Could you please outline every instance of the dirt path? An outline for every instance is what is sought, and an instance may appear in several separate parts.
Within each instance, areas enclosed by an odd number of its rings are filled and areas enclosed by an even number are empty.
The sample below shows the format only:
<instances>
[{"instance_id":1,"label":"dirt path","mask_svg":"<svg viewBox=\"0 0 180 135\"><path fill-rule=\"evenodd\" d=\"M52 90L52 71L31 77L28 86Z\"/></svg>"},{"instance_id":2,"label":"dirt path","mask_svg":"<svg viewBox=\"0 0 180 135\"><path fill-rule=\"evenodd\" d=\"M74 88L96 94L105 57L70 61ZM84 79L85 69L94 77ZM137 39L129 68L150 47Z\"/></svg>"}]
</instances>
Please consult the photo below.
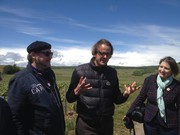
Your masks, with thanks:
<instances>
[{"instance_id":1,"label":"dirt path","mask_svg":"<svg viewBox=\"0 0 180 135\"><path fill-rule=\"evenodd\" d=\"M135 122L134 123L135 127L136 135L144 135L143 126L143 124Z\"/></svg>"}]
</instances>

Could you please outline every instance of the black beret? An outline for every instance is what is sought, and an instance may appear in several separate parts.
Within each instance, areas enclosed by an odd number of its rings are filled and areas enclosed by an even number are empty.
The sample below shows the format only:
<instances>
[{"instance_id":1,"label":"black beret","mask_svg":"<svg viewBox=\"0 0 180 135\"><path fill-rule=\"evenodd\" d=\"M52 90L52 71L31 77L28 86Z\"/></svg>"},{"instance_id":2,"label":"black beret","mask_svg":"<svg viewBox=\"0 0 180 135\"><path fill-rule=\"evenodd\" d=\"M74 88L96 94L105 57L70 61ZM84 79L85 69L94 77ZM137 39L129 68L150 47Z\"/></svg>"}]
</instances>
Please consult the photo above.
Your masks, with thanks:
<instances>
[{"instance_id":1,"label":"black beret","mask_svg":"<svg viewBox=\"0 0 180 135\"><path fill-rule=\"evenodd\" d=\"M46 42L40 41L36 41L32 43L27 47L27 52L29 53L33 52L37 52L45 49L51 49L51 44L50 44Z\"/></svg>"}]
</instances>

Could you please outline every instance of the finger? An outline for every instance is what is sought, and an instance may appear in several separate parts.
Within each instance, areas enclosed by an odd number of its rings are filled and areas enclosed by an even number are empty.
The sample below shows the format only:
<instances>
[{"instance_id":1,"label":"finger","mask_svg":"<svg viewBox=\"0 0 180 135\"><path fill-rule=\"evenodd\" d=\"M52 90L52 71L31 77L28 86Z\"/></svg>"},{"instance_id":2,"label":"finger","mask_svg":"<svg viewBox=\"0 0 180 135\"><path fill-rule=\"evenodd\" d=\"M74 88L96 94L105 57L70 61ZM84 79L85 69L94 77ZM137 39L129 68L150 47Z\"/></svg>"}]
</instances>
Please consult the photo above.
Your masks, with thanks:
<instances>
[{"instance_id":1,"label":"finger","mask_svg":"<svg viewBox=\"0 0 180 135\"><path fill-rule=\"evenodd\" d=\"M93 88L94 87L88 87L87 89L89 90Z\"/></svg>"},{"instance_id":2,"label":"finger","mask_svg":"<svg viewBox=\"0 0 180 135\"><path fill-rule=\"evenodd\" d=\"M92 89L93 88L89 82L87 85L86 83L86 88L88 89Z\"/></svg>"},{"instance_id":3,"label":"finger","mask_svg":"<svg viewBox=\"0 0 180 135\"><path fill-rule=\"evenodd\" d=\"M87 83L86 82L86 77L84 77L82 81L83 84Z\"/></svg>"},{"instance_id":4,"label":"finger","mask_svg":"<svg viewBox=\"0 0 180 135\"><path fill-rule=\"evenodd\" d=\"M82 82L84 77L82 76L81 75L79 82L80 84Z\"/></svg>"},{"instance_id":5,"label":"finger","mask_svg":"<svg viewBox=\"0 0 180 135\"><path fill-rule=\"evenodd\" d=\"M135 80L131 85L132 87L136 86L137 82Z\"/></svg>"},{"instance_id":6,"label":"finger","mask_svg":"<svg viewBox=\"0 0 180 135\"><path fill-rule=\"evenodd\" d=\"M79 83L83 85L85 82L87 78L82 76L81 77Z\"/></svg>"},{"instance_id":7,"label":"finger","mask_svg":"<svg viewBox=\"0 0 180 135\"><path fill-rule=\"evenodd\" d=\"M137 88L138 90L143 86L138 86Z\"/></svg>"}]
</instances>

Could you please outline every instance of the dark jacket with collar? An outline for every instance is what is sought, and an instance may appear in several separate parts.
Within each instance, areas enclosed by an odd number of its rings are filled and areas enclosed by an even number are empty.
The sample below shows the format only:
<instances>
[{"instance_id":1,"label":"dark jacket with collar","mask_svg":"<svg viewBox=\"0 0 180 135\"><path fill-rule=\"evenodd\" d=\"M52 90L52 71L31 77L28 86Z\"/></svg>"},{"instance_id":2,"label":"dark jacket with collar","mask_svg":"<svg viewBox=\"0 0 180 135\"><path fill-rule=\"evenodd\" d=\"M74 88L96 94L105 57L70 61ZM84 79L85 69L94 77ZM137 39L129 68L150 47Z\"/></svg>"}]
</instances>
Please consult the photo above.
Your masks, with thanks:
<instances>
[{"instance_id":1,"label":"dark jacket with collar","mask_svg":"<svg viewBox=\"0 0 180 135\"><path fill-rule=\"evenodd\" d=\"M156 73L156 75L152 75L146 78L144 82L143 86L139 94L128 111L127 114L127 116L133 111L135 107L140 106L146 99L147 101L145 109L144 121L149 122L151 122L155 117L157 118L158 111L157 96L157 90L158 86L156 81L157 75ZM165 109L167 121L166 124L161 123L162 125L163 126L167 128L179 128L179 135L180 133L180 82L174 79L173 78L173 82L170 85L166 87L163 93L163 96L165 104Z\"/></svg>"},{"instance_id":2,"label":"dark jacket with collar","mask_svg":"<svg viewBox=\"0 0 180 135\"><path fill-rule=\"evenodd\" d=\"M33 69L29 63L28 66L24 69L19 72L11 79L9 83L8 94L8 102L12 111L13 117L13 121L15 122L18 135L64 135L65 133L65 126L63 109L59 93L57 87L54 72L50 69L45 72L47 73L42 74L39 72ZM46 82L45 77L50 79L51 84Z\"/></svg>"},{"instance_id":3,"label":"dark jacket with collar","mask_svg":"<svg viewBox=\"0 0 180 135\"><path fill-rule=\"evenodd\" d=\"M12 120L12 114L10 108L8 104L5 100L6 99L4 99L0 97L0 135L15 135L15 132Z\"/></svg>"},{"instance_id":4,"label":"dark jacket with collar","mask_svg":"<svg viewBox=\"0 0 180 135\"><path fill-rule=\"evenodd\" d=\"M127 98L123 96L119 88L119 84L116 70L115 69L108 66L99 67L94 65L93 60L93 58L90 63L84 64L79 66L74 70L69 88L66 95L67 100L71 103L77 101L77 112L80 116L88 118L107 116L112 116L114 113L114 103L119 104L124 102L128 99ZM76 87L78 83L81 76L86 77L87 77L86 83L90 83L90 84L93 88L89 90L87 90L78 96L74 95L74 90Z\"/></svg>"}]
</instances>

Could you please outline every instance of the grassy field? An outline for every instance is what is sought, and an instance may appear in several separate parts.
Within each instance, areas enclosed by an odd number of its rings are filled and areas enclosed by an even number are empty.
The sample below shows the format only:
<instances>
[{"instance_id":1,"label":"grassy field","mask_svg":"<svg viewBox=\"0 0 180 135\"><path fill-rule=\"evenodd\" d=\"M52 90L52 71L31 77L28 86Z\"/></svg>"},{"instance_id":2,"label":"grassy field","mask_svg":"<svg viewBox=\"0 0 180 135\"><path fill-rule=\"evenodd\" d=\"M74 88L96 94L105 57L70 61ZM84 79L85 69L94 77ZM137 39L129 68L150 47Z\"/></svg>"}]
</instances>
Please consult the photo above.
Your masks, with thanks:
<instances>
[{"instance_id":1,"label":"grassy field","mask_svg":"<svg viewBox=\"0 0 180 135\"><path fill-rule=\"evenodd\" d=\"M73 71L73 68L68 67L54 67L53 69L56 75L57 81L58 86L59 86L62 99L63 103L64 103L64 107L66 122L66 134L69 135L74 135L75 133L74 129L75 125L76 114L75 111L75 104L70 104L66 102L65 95L67 89L69 85L71 76ZM126 84L124 83L129 84L134 81L137 81L140 86L143 82L144 78L148 76L148 75L156 72L157 67L141 67L137 68L119 67L115 67L118 73L119 80L120 86L121 91L123 91L123 85ZM139 91L135 93L134 93L129 97L128 101L123 104L119 105L116 105L116 107L114 117L114 135L125 135L129 134L129 130L126 129L124 125L122 120L126 112L133 101L136 97L139 92ZM7 95L7 87L9 79L14 75L10 75L2 74L3 79L4 80L0 82L0 95ZM0 65L0 72L2 72L2 68ZM135 75L134 74L134 73L139 73Z\"/></svg>"}]
</instances>

